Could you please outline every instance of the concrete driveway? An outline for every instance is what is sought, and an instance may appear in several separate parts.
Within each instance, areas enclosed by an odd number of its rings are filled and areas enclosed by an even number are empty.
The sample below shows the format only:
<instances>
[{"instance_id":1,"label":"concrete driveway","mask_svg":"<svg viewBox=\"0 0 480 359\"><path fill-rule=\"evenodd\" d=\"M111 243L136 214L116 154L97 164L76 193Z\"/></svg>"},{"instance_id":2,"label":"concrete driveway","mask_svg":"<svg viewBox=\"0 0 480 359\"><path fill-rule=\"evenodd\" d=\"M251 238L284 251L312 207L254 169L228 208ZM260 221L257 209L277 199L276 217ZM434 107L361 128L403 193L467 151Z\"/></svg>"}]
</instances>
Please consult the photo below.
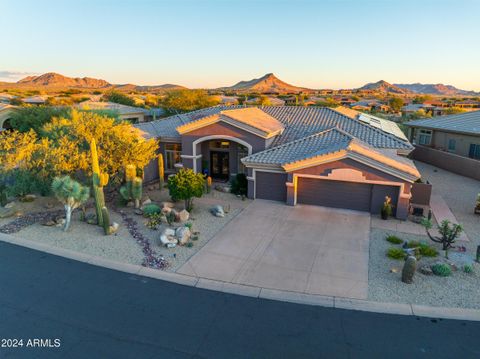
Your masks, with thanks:
<instances>
[{"instance_id":1,"label":"concrete driveway","mask_svg":"<svg viewBox=\"0 0 480 359\"><path fill-rule=\"evenodd\" d=\"M266 288L307 293L363 299L367 298L368 286L368 270L370 214L361 212L303 205L292 207L276 202L261 200L255 200L225 227L176 272L205 278Z\"/></svg>"}]
</instances>

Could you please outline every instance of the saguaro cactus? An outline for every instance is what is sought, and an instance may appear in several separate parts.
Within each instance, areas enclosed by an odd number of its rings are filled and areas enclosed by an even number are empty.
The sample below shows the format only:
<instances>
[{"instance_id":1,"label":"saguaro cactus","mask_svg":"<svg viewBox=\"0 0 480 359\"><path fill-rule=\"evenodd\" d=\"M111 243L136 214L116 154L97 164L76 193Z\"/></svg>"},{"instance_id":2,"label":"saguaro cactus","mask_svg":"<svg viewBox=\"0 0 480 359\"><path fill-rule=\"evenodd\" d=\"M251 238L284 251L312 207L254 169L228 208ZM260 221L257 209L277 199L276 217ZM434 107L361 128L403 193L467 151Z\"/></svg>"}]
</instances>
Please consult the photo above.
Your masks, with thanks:
<instances>
[{"instance_id":1,"label":"saguaro cactus","mask_svg":"<svg viewBox=\"0 0 480 359\"><path fill-rule=\"evenodd\" d=\"M413 283L413 279L416 269L416 265L417 261L415 257L411 256L408 256L406 260L403 267L402 272L402 282L409 284Z\"/></svg>"},{"instance_id":2,"label":"saguaro cactus","mask_svg":"<svg viewBox=\"0 0 480 359\"><path fill-rule=\"evenodd\" d=\"M102 208L105 207L105 200L104 196L103 187L108 184L109 177L108 174L100 172L96 143L95 139L92 139L90 145L92 161L92 174L93 188L95 203L96 212L98 225L103 226Z\"/></svg>"},{"instance_id":3,"label":"saguaro cactus","mask_svg":"<svg viewBox=\"0 0 480 359\"><path fill-rule=\"evenodd\" d=\"M162 190L164 186L164 163L163 156L164 155L160 154L158 156L158 162L159 180L159 184L160 190Z\"/></svg>"},{"instance_id":4,"label":"saguaro cactus","mask_svg":"<svg viewBox=\"0 0 480 359\"><path fill-rule=\"evenodd\" d=\"M135 165L130 164L125 167L125 179L126 181L125 185L120 188L120 193L125 200L130 201L134 201L135 205L135 209L140 207L140 201L142 197L142 191L143 181L141 177L137 177L137 169Z\"/></svg>"}]
</instances>

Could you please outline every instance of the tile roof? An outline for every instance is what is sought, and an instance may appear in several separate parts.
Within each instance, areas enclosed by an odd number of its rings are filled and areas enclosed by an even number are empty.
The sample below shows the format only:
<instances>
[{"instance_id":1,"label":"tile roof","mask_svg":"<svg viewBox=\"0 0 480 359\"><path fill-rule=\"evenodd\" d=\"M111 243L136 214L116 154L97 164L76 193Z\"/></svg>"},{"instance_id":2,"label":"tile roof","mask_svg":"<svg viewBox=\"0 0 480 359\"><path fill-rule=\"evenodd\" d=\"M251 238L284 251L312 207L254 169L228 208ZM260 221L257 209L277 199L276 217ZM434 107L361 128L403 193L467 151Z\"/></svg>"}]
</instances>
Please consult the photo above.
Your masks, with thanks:
<instances>
[{"instance_id":1,"label":"tile roof","mask_svg":"<svg viewBox=\"0 0 480 359\"><path fill-rule=\"evenodd\" d=\"M347 148L350 143L353 139L353 137L342 131L336 128L333 128L328 130L318 133L275 147L250 155L243 159L243 162L247 163L268 164L283 165L322 155L332 153Z\"/></svg>"},{"instance_id":2,"label":"tile roof","mask_svg":"<svg viewBox=\"0 0 480 359\"><path fill-rule=\"evenodd\" d=\"M405 125L412 127L419 127L437 130L442 130L448 132L456 132L475 135L480 135L480 111L473 111L459 114L444 116L440 116L427 119L421 119L408 122Z\"/></svg>"},{"instance_id":3,"label":"tile roof","mask_svg":"<svg viewBox=\"0 0 480 359\"><path fill-rule=\"evenodd\" d=\"M276 146L303 138L336 127L341 130L373 147L381 148L412 149L412 145L404 139L387 132L385 128L376 127L371 124L349 117L333 109L321 107L285 106L264 106L258 108L282 123L285 128L282 134L276 137L270 147ZM148 123L143 123L135 125L147 132L153 137L157 137L169 139L181 139L176 129L179 126L201 118L215 114L225 110L246 108L242 106L216 106L183 114L176 115Z\"/></svg>"}]
</instances>

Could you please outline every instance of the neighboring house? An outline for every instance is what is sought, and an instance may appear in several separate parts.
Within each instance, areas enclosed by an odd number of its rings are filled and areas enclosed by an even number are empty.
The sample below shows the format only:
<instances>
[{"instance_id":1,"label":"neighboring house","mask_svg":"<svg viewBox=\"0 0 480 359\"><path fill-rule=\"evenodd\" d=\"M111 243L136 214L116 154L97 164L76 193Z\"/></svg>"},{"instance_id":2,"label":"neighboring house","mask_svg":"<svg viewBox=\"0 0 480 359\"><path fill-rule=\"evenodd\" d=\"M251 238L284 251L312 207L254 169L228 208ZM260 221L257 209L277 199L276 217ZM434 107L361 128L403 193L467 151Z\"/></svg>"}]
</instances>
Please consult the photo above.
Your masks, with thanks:
<instances>
[{"instance_id":1,"label":"neighboring house","mask_svg":"<svg viewBox=\"0 0 480 359\"><path fill-rule=\"evenodd\" d=\"M0 131L6 130L11 128L10 121L12 114L16 107L8 104L4 104L0 103Z\"/></svg>"},{"instance_id":2,"label":"neighboring house","mask_svg":"<svg viewBox=\"0 0 480 359\"><path fill-rule=\"evenodd\" d=\"M138 123L145 122L145 116L149 116L149 111L142 108L129 106L115 103L111 102L104 102L84 101L75 106L80 109L97 110L106 110L116 112L121 120L128 121L132 123Z\"/></svg>"},{"instance_id":3,"label":"neighboring house","mask_svg":"<svg viewBox=\"0 0 480 359\"><path fill-rule=\"evenodd\" d=\"M224 96L222 95L217 97L219 97L220 104L225 105L238 105L239 102L237 97L235 96Z\"/></svg>"},{"instance_id":4,"label":"neighboring house","mask_svg":"<svg viewBox=\"0 0 480 359\"><path fill-rule=\"evenodd\" d=\"M442 116L445 112L447 108L445 107L437 107L430 104L408 104L410 105L403 106L401 110L402 116L407 116L415 113L420 110L426 111L424 112L433 116Z\"/></svg>"},{"instance_id":5,"label":"neighboring house","mask_svg":"<svg viewBox=\"0 0 480 359\"><path fill-rule=\"evenodd\" d=\"M358 101L350 104L350 107L355 110L366 111L388 112L391 108L389 106L382 103L377 100L364 100L362 101Z\"/></svg>"},{"instance_id":6,"label":"neighboring house","mask_svg":"<svg viewBox=\"0 0 480 359\"><path fill-rule=\"evenodd\" d=\"M44 105L49 97L41 95L35 95L37 96L33 96L22 99L23 102L30 105Z\"/></svg>"},{"instance_id":7,"label":"neighboring house","mask_svg":"<svg viewBox=\"0 0 480 359\"><path fill-rule=\"evenodd\" d=\"M480 108L480 102L478 101L470 100L467 100L463 101L455 102L454 107L456 107L466 109L475 109Z\"/></svg>"},{"instance_id":8,"label":"neighboring house","mask_svg":"<svg viewBox=\"0 0 480 359\"><path fill-rule=\"evenodd\" d=\"M267 97L268 101L269 101L271 106L283 106L285 105L285 101L276 97ZM256 105L260 99L261 98L255 97L250 99L245 102L248 105Z\"/></svg>"},{"instance_id":9,"label":"neighboring house","mask_svg":"<svg viewBox=\"0 0 480 359\"><path fill-rule=\"evenodd\" d=\"M166 173L173 173L179 165L207 174L215 180L227 181L242 173L248 178L248 197L280 201L290 205L305 204L344 208L379 213L386 196L391 196L397 218L407 218L412 185L420 176L413 162L405 157L413 148L395 123L353 112L344 115L341 110L319 107L266 106L261 107L218 106L173 116L160 120L136 125L148 137L158 139L163 154ZM145 180L152 180L159 173L156 159L145 168Z\"/></svg>"},{"instance_id":10,"label":"neighboring house","mask_svg":"<svg viewBox=\"0 0 480 359\"><path fill-rule=\"evenodd\" d=\"M480 159L480 111L474 111L454 115L437 117L432 119L423 119L412 121L404 124L409 127L408 138L415 144L431 147L437 149L447 151L462 156L476 159Z\"/></svg>"},{"instance_id":11,"label":"neighboring house","mask_svg":"<svg viewBox=\"0 0 480 359\"><path fill-rule=\"evenodd\" d=\"M0 93L0 103L10 103L10 101L16 97L10 94L6 93Z\"/></svg>"}]
</instances>

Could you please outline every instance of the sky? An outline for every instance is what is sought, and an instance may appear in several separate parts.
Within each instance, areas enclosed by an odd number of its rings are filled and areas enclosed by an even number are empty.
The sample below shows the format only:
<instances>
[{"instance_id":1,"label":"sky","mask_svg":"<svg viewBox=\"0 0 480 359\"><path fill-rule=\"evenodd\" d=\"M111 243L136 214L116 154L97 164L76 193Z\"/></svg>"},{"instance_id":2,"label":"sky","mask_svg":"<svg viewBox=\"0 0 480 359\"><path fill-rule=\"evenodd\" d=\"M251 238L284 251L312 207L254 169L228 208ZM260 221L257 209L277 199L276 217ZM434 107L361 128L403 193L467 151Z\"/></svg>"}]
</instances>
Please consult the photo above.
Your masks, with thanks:
<instances>
[{"instance_id":1,"label":"sky","mask_svg":"<svg viewBox=\"0 0 480 359\"><path fill-rule=\"evenodd\" d=\"M260 77L271 72L284 81L294 85L312 88L353 88L382 79L392 83L440 83L451 84L463 89L480 91L480 0L246 0L81 0L73 1L51 0L0 0L0 22L3 32L0 59L0 81L15 81L27 75L55 72L68 76L101 78L113 83L133 83L143 85L172 83L194 88L208 88L232 85L239 81Z\"/></svg>"}]
</instances>

